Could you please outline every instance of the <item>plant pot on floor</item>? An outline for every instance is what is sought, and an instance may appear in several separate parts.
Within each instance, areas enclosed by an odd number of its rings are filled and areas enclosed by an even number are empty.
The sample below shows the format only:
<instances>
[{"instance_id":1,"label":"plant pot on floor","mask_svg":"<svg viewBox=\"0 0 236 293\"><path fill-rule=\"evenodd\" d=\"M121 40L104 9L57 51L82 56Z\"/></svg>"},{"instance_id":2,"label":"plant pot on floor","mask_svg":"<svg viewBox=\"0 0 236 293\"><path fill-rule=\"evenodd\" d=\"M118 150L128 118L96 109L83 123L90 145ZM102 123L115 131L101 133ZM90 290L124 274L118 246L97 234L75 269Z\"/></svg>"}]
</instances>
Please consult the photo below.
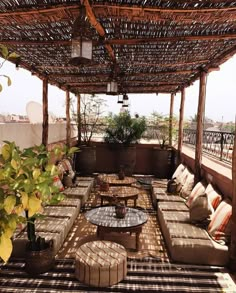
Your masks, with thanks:
<instances>
[{"instance_id":1,"label":"plant pot on floor","mask_svg":"<svg viewBox=\"0 0 236 293\"><path fill-rule=\"evenodd\" d=\"M76 159L75 167L76 165L76 171L83 175L90 175L95 172L96 166L96 146L81 146L79 147L81 151L77 153L76 154L75 161Z\"/></svg>"},{"instance_id":2,"label":"plant pot on floor","mask_svg":"<svg viewBox=\"0 0 236 293\"><path fill-rule=\"evenodd\" d=\"M50 270L54 265L55 261L55 257L53 253L53 242L51 239L50 241L45 243L45 248L42 250L35 251L30 248L31 244L29 241L26 246L25 267L26 272L31 275L36 275L44 273Z\"/></svg>"},{"instance_id":3,"label":"plant pot on floor","mask_svg":"<svg viewBox=\"0 0 236 293\"><path fill-rule=\"evenodd\" d=\"M120 170L121 166L125 176L131 176L133 175L136 164L136 146L119 146L114 150L117 152L116 168L118 170Z\"/></svg>"},{"instance_id":4,"label":"plant pot on floor","mask_svg":"<svg viewBox=\"0 0 236 293\"><path fill-rule=\"evenodd\" d=\"M153 173L155 176L156 177L161 179L165 179L170 177L171 169L171 156L172 152L170 148L166 148L154 147L153 150Z\"/></svg>"}]
</instances>

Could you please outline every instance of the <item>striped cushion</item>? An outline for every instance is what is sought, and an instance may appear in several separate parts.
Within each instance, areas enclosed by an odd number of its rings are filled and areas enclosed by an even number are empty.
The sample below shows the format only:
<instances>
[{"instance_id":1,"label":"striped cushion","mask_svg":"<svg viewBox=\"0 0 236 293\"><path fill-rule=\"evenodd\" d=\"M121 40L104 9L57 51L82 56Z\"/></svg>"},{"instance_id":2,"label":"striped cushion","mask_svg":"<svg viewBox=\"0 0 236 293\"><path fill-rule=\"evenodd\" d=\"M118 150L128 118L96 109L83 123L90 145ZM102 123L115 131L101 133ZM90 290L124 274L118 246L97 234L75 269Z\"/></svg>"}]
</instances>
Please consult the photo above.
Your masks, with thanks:
<instances>
[{"instance_id":1,"label":"striped cushion","mask_svg":"<svg viewBox=\"0 0 236 293\"><path fill-rule=\"evenodd\" d=\"M216 209L222 199L222 197L213 187L210 183L209 183L206 189L206 191L205 191L208 197L213 208Z\"/></svg>"},{"instance_id":2,"label":"striped cushion","mask_svg":"<svg viewBox=\"0 0 236 293\"><path fill-rule=\"evenodd\" d=\"M203 195L205 192L205 187L203 183L202 182L198 182L194 187L192 190L190 195L186 203L186 204L189 208L193 202L198 198L196 197Z\"/></svg>"},{"instance_id":3,"label":"striped cushion","mask_svg":"<svg viewBox=\"0 0 236 293\"><path fill-rule=\"evenodd\" d=\"M208 232L212 239L222 244L226 244L229 243L231 231L231 224L232 206L229 200L223 200L219 205L214 213L212 217L212 219L208 227Z\"/></svg>"},{"instance_id":4,"label":"striped cushion","mask_svg":"<svg viewBox=\"0 0 236 293\"><path fill-rule=\"evenodd\" d=\"M62 191L64 190L64 187L60 178L59 179L59 175L55 175L57 176L54 176L53 181L54 186L57 186L61 192Z\"/></svg>"}]
</instances>

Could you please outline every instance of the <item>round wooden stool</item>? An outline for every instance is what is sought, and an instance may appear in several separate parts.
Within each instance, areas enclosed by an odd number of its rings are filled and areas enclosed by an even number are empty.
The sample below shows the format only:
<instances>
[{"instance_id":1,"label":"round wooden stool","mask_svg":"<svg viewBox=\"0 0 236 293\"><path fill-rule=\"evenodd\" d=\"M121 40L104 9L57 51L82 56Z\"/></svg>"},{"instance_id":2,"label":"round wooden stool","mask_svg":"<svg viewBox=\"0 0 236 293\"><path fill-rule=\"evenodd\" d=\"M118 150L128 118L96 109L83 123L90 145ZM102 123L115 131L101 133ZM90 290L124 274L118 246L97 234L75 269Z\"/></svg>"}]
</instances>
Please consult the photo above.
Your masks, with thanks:
<instances>
[{"instance_id":1,"label":"round wooden stool","mask_svg":"<svg viewBox=\"0 0 236 293\"><path fill-rule=\"evenodd\" d=\"M119 282L125 278L127 273L127 253L125 249L122 245L113 242L107 241L93 241L82 244L76 252L75 271L75 275L77 279L81 282L86 284L90 286L103 287L107 287L115 284Z\"/></svg>"}]
</instances>

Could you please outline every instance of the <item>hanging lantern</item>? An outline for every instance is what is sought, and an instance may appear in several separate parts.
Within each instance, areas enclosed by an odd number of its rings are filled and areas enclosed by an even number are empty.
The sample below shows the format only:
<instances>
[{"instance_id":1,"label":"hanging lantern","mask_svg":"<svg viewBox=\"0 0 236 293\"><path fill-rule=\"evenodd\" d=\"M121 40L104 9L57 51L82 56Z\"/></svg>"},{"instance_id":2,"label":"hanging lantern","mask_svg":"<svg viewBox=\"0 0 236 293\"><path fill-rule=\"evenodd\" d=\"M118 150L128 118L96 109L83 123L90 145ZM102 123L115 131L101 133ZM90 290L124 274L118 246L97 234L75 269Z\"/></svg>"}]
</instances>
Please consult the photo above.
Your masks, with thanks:
<instances>
[{"instance_id":1,"label":"hanging lantern","mask_svg":"<svg viewBox=\"0 0 236 293\"><path fill-rule=\"evenodd\" d=\"M117 95L118 87L117 81L113 80L111 81L107 84L107 94L113 95Z\"/></svg>"},{"instance_id":2,"label":"hanging lantern","mask_svg":"<svg viewBox=\"0 0 236 293\"><path fill-rule=\"evenodd\" d=\"M123 96L123 103L122 107L126 107L126 109L129 105L129 101L128 96L129 95L125 94Z\"/></svg>"},{"instance_id":3,"label":"hanging lantern","mask_svg":"<svg viewBox=\"0 0 236 293\"><path fill-rule=\"evenodd\" d=\"M118 100L117 103L119 104L123 104L123 96L118 96Z\"/></svg>"},{"instance_id":4,"label":"hanging lantern","mask_svg":"<svg viewBox=\"0 0 236 293\"><path fill-rule=\"evenodd\" d=\"M73 25L72 39L71 48L71 58L69 62L70 64L75 65L85 64L89 63L92 59L92 47L93 49L92 40L92 28L88 19L87 18L86 13L86 9L84 5L82 5L80 9L80 15L75 21Z\"/></svg>"}]
</instances>

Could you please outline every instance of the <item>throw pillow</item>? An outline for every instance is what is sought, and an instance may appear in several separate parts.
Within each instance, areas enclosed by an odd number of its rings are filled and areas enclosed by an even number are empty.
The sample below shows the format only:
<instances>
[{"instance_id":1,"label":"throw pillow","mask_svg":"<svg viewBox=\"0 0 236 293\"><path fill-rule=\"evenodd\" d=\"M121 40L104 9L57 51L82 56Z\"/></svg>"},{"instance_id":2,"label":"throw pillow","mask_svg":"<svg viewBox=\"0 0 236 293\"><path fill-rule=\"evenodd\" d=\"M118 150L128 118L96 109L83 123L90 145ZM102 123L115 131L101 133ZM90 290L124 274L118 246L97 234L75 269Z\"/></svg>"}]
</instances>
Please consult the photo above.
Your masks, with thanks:
<instances>
[{"instance_id":1,"label":"throw pillow","mask_svg":"<svg viewBox=\"0 0 236 293\"><path fill-rule=\"evenodd\" d=\"M172 179L175 178L179 177L182 173L186 167L182 164L180 164L176 169L173 175L172 174Z\"/></svg>"},{"instance_id":2,"label":"throw pillow","mask_svg":"<svg viewBox=\"0 0 236 293\"><path fill-rule=\"evenodd\" d=\"M62 191L64 190L64 187L61 180L57 174L55 177L54 175L53 182L54 186L57 186L61 192Z\"/></svg>"},{"instance_id":3,"label":"throw pillow","mask_svg":"<svg viewBox=\"0 0 236 293\"><path fill-rule=\"evenodd\" d=\"M186 179L180 191L180 196L182 196L184 198L188 198L191 193L192 190L194 185L194 176L193 174L189 172L189 174L188 174Z\"/></svg>"},{"instance_id":4,"label":"throw pillow","mask_svg":"<svg viewBox=\"0 0 236 293\"><path fill-rule=\"evenodd\" d=\"M229 243L230 239L231 229L231 224L232 206L229 200L223 200L218 206L213 215L208 227L208 232L212 239L221 244L225 244Z\"/></svg>"},{"instance_id":5,"label":"throw pillow","mask_svg":"<svg viewBox=\"0 0 236 293\"><path fill-rule=\"evenodd\" d=\"M212 207L206 194L204 193L205 194L201 194L191 202L189 209L190 215L190 221L193 222L197 223L202 222L206 222L207 219L213 214L214 210Z\"/></svg>"},{"instance_id":6,"label":"throw pillow","mask_svg":"<svg viewBox=\"0 0 236 293\"><path fill-rule=\"evenodd\" d=\"M176 178L177 186L177 187L176 191L179 192L183 186L186 180L189 173L189 171L186 167L179 177Z\"/></svg>"},{"instance_id":7,"label":"throw pillow","mask_svg":"<svg viewBox=\"0 0 236 293\"><path fill-rule=\"evenodd\" d=\"M205 194L205 189L206 189L203 183L202 182L198 182L194 187L191 192L186 203L187 206L190 207L194 200L198 198L197 197Z\"/></svg>"},{"instance_id":8,"label":"throw pillow","mask_svg":"<svg viewBox=\"0 0 236 293\"><path fill-rule=\"evenodd\" d=\"M208 197L213 208L216 209L220 202L221 202L222 198L222 197L213 187L210 183L209 183L206 189L206 193Z\"/></svg>"}]
</instances>

